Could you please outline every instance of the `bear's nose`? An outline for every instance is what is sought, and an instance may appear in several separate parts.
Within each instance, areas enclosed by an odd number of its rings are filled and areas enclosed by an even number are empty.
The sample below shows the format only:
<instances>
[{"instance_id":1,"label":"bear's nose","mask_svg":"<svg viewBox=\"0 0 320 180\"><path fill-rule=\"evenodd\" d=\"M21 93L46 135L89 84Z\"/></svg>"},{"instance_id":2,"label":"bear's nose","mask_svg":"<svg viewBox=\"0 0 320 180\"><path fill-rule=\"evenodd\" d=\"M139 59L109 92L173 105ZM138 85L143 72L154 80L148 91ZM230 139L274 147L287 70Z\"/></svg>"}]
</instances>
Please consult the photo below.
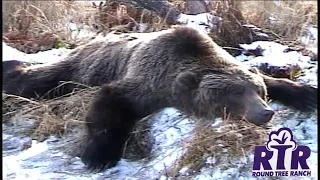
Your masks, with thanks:
<instances>
[{"instance_id":1,"label":"bear's nose","mask_svg":"<svg viewBox=\"0 0 320 180\"><path fill-rule=\"evenodd\" d=\"M272 118L275 113L273 110L269 109L267 109L263 110L260 114L261 119L265 120L263 121L265 122L269 122Z\"/></svg>"}]
</instances>

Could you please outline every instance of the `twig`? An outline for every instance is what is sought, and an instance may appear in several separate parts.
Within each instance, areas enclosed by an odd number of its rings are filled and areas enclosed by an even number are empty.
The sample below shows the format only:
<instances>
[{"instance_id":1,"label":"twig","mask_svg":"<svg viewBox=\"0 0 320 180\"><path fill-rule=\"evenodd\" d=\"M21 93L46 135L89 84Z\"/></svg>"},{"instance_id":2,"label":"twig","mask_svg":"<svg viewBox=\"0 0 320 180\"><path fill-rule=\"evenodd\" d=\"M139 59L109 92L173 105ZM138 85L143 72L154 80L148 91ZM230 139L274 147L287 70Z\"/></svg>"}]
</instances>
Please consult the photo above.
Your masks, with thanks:
<instances>
[{"instance_id":1,"label":"twig","mask_svg":"<svg viewBox=\"0 0 320 180\"><path fill-rule=\"evenodd\" d=\"M10 94L6 94L5 92L6 96L15 98L23 100L29 102L33 104L39 104L39 102L34 101L27 98L22 97L17 95Z\"/></svg>"}]
</instances>

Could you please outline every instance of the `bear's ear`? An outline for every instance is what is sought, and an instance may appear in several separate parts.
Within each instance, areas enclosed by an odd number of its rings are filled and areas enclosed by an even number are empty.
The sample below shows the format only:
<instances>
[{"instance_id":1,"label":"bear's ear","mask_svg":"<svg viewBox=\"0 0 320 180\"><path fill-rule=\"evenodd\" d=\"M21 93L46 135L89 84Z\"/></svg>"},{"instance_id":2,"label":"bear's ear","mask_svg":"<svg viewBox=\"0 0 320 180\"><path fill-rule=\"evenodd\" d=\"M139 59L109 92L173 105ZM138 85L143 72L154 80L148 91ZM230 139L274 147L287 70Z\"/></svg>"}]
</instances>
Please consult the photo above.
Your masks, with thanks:
<instances>
[{"instance_id":1,"label":"bear's ear","mask_svg":"<svg viewBox=\"0 0 320 180\"><path fill-rule=\"evenodd\" d=\"M188 71L178 74L175 80L175 87L180 91L191 91L197 89L201 80L195 73Z\"/></svg>"},{"instance_id":2,"label":"bear's ear","mask_svg":"<svg viewBox=\"0 0 320 180\"><path fill-rule=\"evenodd\" d=\"M258 68L254 67L250 67L249 70L251 72L256 74L260 74L260 72Z\"/></svg>"}]
</instances>

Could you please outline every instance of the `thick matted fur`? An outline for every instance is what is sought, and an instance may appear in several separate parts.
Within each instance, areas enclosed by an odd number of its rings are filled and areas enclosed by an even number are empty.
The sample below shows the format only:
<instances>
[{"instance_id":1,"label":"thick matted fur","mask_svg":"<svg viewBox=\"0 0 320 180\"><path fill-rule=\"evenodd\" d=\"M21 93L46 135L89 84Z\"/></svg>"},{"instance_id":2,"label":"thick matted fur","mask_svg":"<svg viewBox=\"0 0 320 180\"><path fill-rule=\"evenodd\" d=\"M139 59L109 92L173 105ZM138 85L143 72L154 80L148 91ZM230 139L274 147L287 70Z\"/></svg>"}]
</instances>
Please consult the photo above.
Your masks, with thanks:
<instances>
[{"instance_id":1,"label":"thick matted fur","mask_svg":"<svg viewBox=\"0 0 320 180\"><path fill-rule=\"evenodd\" d=\"M178 109L184 114L194 116L195 118L212 119L220 115L225 110L235 116L243 117L256 124L261 124L270 121L274 113L266 103L267 98L279 101L298 110L309 112L314 110L317 105L317 88L283 79L269 77L260 73L255 69L247 66L237 61L229 54L215 43L206 35L186 26L174 29L144 34L108 35L104 40L97 40L77 48L62 61L48 66L33 68L24 68L18 63L13 66L7 65L4 69L3 87L6 92L32 98L48 98L70 92L75 88L76 84L66 84L59 90L59 94L47 93L52 89L58 86L60 81L72 81L92 86L102 86L92 103L85 118L90 136L81 158L91 169L101 169L115 166L121 157L123 145L136 122L142 118L166 107L174 107Z\"/></svg>"}]
</instances>

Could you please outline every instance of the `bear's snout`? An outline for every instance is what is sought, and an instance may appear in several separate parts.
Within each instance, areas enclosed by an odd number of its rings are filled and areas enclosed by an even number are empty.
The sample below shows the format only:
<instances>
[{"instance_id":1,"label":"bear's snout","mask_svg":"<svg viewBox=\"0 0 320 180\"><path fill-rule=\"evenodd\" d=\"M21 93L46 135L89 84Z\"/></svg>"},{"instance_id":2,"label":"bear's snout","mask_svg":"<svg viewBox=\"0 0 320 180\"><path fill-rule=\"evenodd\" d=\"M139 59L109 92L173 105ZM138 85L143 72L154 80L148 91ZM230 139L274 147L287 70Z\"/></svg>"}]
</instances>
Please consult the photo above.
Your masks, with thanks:
<instances>
[{"instance_id":1,"label":"bear's snout","mask_svg":"<svg viewBox=\"0 0 320 180\"><path fill-rule=\"evenodd\" d=\"M267 108L263 110L259 113L260 118L258 119L260 119L262 123L266 123L270 121L275 113L271 108Z\"/></svg>"},{"instance_id":2,"label":"bear's snout","mask_svg":"<svg viewBox=\"0 0 320 180\"><path fill-rule=\"evenodd\" d=\"M251 96L246 96L248 97L242 101L245 102L246 102L246 112L245 119L254 124L259 125L267 123L272 120L273 116L274 116L275 112L263 99L258 96L258 94L255 94ZM251 97L252 98L247 98L249 97Z\"/></svg>"}]
</instances>

